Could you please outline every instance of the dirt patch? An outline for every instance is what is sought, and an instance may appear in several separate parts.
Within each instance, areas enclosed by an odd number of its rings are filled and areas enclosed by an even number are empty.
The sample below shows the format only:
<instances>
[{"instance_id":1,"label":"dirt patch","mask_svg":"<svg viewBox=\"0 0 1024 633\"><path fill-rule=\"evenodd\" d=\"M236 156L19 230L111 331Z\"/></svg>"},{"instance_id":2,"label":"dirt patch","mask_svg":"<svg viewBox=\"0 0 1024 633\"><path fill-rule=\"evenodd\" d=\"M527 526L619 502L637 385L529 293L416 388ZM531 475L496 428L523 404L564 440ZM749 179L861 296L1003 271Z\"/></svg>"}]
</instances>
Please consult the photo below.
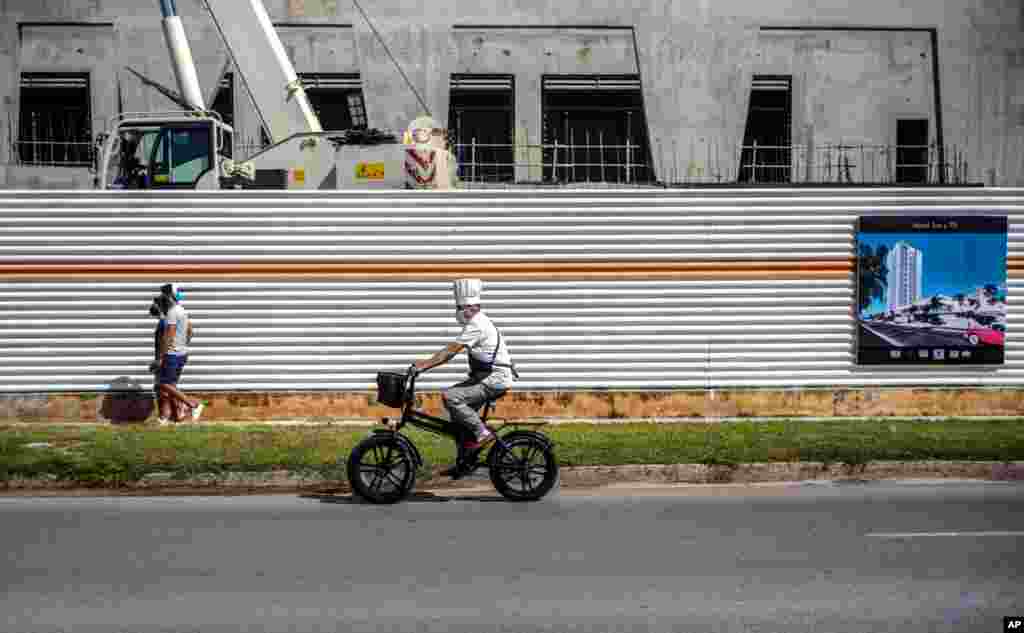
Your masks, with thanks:
<instances>
[{"instance_id":1,"label":"dirt patch","mask_svg":"<svg viewBox=\"0 0 1024 633\"><path fill-rule=\"evenodd\" d=\"M500 401L496 414L507 419L545 418L619 421L654 418L751 418L899 416L1024 416L1024 390L983 388L835 388L696 389L651 391L513 391ZM362 426L396 414L396 410L377 403L374 392L189 392L207 403L202 420L215 423L229 421L270 422L281 420L351 420ZM0 421L50 423L98 422L105 418L101 405L108 401L104 393L94 394L5 394L0 397ZM425 392L419 395L423 407L435 411L443 410L438 392Z\"/></svg>"}]
</instances>

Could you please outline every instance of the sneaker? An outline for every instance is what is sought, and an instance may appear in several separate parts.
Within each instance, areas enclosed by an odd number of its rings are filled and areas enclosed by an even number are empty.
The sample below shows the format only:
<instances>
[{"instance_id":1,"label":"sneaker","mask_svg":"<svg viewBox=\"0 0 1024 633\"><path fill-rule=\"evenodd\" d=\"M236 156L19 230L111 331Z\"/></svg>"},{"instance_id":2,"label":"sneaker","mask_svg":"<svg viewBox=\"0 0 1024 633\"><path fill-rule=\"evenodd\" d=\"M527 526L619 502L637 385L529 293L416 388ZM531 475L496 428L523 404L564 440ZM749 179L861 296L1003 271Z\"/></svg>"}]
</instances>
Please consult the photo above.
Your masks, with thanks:
<instances>
[{"instance_id":1,"label":"sneaker","mask_svg":"<svg viewBox=\"0 0 1024 633\"><path fill-rule=\"evenodd\" d=\"M470 440L464 443L462 447L468 451L477 451L483 448L495 439L495 435L488 430L485 429L475 440Z\"/></svg>"},{"instance_id":2,"label":"sneaker","mask_svg":"<svg viewBox=\"0 0 1024 633\"><path fill-rule=\"evenodd\" d=\"M159 419L158 417L158 425L161 426L169 426L171 423L169 419L167 418L160 417Z\"/></svg>"},{"instance_id":3,"label":"sneaker","mask_svg":"<svg viewBox=\"0 0 1024 633\"><path fill-rule=\"evenodd\" d=\"M191 413L191 417L192 421L197 421L199 418L205 406L203 403L199 403L196 407L192 409Z\"/></svg>"}]
</instances>

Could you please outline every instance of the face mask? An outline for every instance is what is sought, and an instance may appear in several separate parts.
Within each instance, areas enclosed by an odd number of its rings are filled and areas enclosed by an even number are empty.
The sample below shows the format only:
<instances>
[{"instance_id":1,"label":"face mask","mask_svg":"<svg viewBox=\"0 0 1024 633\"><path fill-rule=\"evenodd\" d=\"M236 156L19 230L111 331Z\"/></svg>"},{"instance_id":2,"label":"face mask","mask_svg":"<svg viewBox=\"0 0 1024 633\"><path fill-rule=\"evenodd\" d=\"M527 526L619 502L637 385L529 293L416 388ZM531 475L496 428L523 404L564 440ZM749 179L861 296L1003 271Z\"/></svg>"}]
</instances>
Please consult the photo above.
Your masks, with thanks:
<instances>
[{"instance_id":1,"label":"face mask","mask_svg":"<svg viewBox=\"0 0 1024 633\"><path fill-rule=\"evenodd\" d=\"M459 325L464 325L469 321L465 318L463 310L456 310L456 319Z\"/></svg>"}]
</instances>

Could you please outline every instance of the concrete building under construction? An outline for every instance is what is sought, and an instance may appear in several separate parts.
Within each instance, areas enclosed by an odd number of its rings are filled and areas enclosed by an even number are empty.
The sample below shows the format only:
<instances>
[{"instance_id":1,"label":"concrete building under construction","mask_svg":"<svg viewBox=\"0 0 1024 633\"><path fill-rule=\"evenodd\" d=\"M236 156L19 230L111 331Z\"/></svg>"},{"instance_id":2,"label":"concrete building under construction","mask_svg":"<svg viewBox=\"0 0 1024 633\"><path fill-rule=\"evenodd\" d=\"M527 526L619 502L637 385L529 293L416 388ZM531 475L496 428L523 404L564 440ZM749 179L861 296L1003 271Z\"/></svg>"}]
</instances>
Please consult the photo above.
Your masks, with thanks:
<instances>
[{"instance_id":1,"label":"concrete building under construction","mask_svg":"<svg viewBox=\"0 0 1024 633\"><path fill-rule=\"evenodd\" d=\"M350 0L268 0L265 4L325 129L372 128L402 129L427 106L436 119L446 122L464 180L468 185L777 183L1024 184L1024 6L1017 0L810 2L562 2L520 3L378 0L363 2L369 22ZM9 188L91 188L96 138L116 114L174 109L173 103L138 77L173 87L173 72L161 31L157 1L93 0L89 2L6 0L0 2L0 95L5 107L0 122L0 185ZM267 141L213 23L200 0L178 0L205 100L235 128L235 154L242 157Z\"/></svg>"}]
</instances>

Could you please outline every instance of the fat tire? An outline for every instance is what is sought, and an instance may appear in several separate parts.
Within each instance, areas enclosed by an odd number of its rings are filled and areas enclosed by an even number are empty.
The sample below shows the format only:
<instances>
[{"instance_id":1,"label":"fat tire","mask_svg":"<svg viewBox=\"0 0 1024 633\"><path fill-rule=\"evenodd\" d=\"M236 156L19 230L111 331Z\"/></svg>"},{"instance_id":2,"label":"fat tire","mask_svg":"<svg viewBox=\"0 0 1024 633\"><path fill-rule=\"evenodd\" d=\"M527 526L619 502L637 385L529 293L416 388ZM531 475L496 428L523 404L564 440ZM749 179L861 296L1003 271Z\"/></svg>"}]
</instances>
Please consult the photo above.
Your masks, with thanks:
<instances>
[{"instance_id":1,"label":"fat tire","mask_svg":"<svg viewBox=\"0 0 1024 633\"><path fill-rule=\"evenodd\" d=\"M417 465L413 456L396 437L385 435L374 435L363 440L353 448L346 466L347 475L353 492L366 501L376 504L394 504L406 498L415 485ZM387 491L376 489L364 480L360 471L360 465L365 455L374 450L390 451L397 456L394 461L405 464L405 476L399 478L400 486L392 482L393 489ZM389 468L388 473L393 471Z\"/></svg>"},{"instance_id":2,"label":"fat tire","mask_svg":"<svg viewBox=\"0 0 1024 633\"><path fill-rule=\"evenodd\" d=\"M552 445L538 438L525 435L519 435L503 440L509 448L527 446L537 454L543 457L545 470L543 478L536 487L528 491L515 488L502 476L502 464L508 453L501 445L495 444L490 452L489 459L490 478L497 491L505 498L514 501L536 501L548 494L559 480L559 469Z\"/></svg>"}]
</instances>

